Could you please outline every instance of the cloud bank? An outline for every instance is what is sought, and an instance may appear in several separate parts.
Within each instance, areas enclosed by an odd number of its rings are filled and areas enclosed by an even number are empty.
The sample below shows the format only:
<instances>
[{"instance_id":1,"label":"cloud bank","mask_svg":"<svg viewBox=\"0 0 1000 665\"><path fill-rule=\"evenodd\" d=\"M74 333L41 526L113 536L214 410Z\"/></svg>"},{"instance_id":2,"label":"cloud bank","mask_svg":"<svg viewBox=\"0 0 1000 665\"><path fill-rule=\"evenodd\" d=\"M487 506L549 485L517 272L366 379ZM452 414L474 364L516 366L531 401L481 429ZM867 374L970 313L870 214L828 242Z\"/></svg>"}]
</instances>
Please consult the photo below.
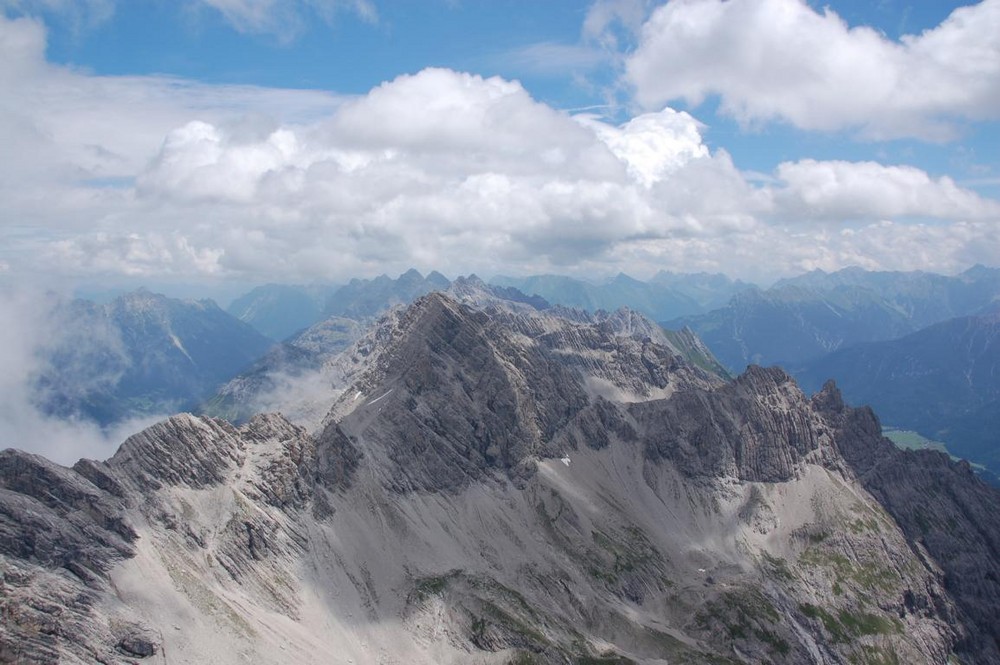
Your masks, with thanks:
<instances>
[{"instance_id":1,"label":"cloud bank","mask_svg":"<svg viewBox=\"0 0 1000 665\"><path fill-rule=\"evenodd\" d=\"M692 114L667 107L639 114L623 123L558 111L534 99L518 82L443 69L427 69L382 83L366 94L349 98L321 92L210 85L160 77L103 77L52 65L44 60L45 29L36 21L0 19L0 81L8 93L0 102L0 137L20 158L0 164L0 190L9 211L0 222L0 265L6 278L128 276L147 279L174 277L266 281L336 280L416 268L452 272L560 272L592 275L628 271L641 276L660 270L713 270L760 281L813 268L835 269L854 264L872 268L956 271L976 261L998 263L1000 203L909 165L805 160L782 163L763 179L740 172L724 148L711 149L704 140L705 126ZM645 27L640 57L661 25L674 25L685 12L716 12L696 24L711 35L732 10L712 1L671 3L655 12ZM809 20L858 40L831 14L818 15L799 3L765 1L759 7L785 11L787 21ZM957 12L934 35L955 30Z\"/></svg>"}]
</instances>

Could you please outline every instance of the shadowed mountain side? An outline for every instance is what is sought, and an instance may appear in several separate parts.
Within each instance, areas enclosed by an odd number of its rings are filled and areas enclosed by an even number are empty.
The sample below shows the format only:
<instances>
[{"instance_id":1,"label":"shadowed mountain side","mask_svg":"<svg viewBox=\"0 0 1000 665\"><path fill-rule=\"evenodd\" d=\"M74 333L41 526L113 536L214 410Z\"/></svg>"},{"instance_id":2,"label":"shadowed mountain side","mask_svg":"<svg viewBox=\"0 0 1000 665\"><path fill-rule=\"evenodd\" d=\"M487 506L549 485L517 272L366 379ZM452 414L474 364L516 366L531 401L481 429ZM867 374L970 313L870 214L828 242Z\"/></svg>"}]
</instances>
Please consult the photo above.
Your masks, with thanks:
<instances>
[{"instance_id":1,"label":"shadowed mountain side","mask_svg":"<svg viewBox=\"0 0 1000 665\"><path fill-rule=\"evenodd\" d=\"M998 492L978 478L966 462L955 462L943 453L928 450L900 451L887 439L877 437L882 427L869 408L852 409L845 406L839 391L830 381L813 399L814 404L835 427L837 447L856 473L860 483L880 502L902 528L914 553L932 558L942 569L944 587L957 604L963 623L976 627L964 636L960 650L970 655L970 662L1000 662L1000 514L997 510Z\"/></svg>"},{"instance_id":2,"label":"shadowed mountain side","mask_svg":"<svg viewBox=\"0 0 1000 665\"><path fill-rule=\"evenodd\" d=\"M275 341L283 340L321 320L325 302L337 287L331 286L311 286L272 284L267 284L255 288L232 302L227 309L229 313Z\"/></svg>"},{"instance_id":3,"label":"shadowed mountain side","mask_svg":"<svg viewBox=\"0 0 1000 665\"><path fill-rule=\"evenodd\" d=\"M851 346L796 368L795 374L807 389L817 388L828 378L834 377L849 403L872 405L884 422L894 427L916 431L932 439L945 442L952 453L983 465L995 473L1000 473L1000 356L1000 309L991 312L942 322L896 340Z\"/></svg>"}]
</instances>

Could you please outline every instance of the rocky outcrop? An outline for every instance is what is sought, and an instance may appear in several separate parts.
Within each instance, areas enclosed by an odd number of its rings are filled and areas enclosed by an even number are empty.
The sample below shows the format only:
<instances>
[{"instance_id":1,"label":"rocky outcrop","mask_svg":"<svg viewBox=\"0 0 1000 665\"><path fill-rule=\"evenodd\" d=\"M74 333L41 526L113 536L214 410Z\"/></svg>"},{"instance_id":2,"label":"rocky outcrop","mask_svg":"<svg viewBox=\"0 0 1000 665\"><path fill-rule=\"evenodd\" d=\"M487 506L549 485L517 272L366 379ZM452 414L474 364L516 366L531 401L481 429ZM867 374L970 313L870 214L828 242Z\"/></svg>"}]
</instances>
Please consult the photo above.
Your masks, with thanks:
<instances>
[{"instance_id":1,"label":"rocky outcrop","mask_svg":"<svg viewBox=\"0 0 1000 665\"><path fill-rule=\"evenodd\" d=\"M641 403L630 406L630 414L643 425L645 450L651 459L669 458L690 476L735 477L743 481L782 482L794 477L804 461L837 463L830 450L831 440L827 426L810 412L808 401L788 375L778 368L751 367L731 383L713 390L688 390L673 396L664 403Z\"/></svg>"},{"instance_id":2,"label":"rocky outcrop","mask_svg":"<svg viewBox=\"0 0 1000 665\"><path fill-rule=\"evenodd\" d=\"M181 414L161 422L127 439L107 464L118 469L128 478L140 485L157 489L165 485L182 485L198 488L223 482L232 466L241 462L244 454L242 443L235 428L227 422L219 419L200 419L188 414Z\"/></svg>"},{"instance_id":3,"label":"rocky outcrop","mask_svg":"<svg viewBox=\"0 0 1000 665\"><path fill-rule=\"evenodd\" d=\"M13 450L0 451L0 617L0 662L27 663L56 663L71 659L77 662L93 661L98 654L112 652L116 636L106 623L95 620L102 592L107 593L107 573L117 563L134 555L137 534L125 516L121 499L101 489L77 473L39 457Z\"/></svg>"},{"instance_id":4,"label":"rocky outcrop","mask_svg":"<svg viewBox=\"0 0 1000 665\"><path fill-rule=\"evenodd\" d=\"M586 404L586 395L573 373L536 346L514 345L511 340L491 334L491 320L438 295L430 295L413 305L406 332L389 352L388 364L378 370L380 377L361 377L360 382L379 383L378 391L360 396L366 401L342 420L345 430L381 449L397 470L390 473L392 486L400 490L445 490L461 487L490 469L504 470L516 477L527 473L526 460L539 454L545 441Z\"/></svg>"}]
</instances>

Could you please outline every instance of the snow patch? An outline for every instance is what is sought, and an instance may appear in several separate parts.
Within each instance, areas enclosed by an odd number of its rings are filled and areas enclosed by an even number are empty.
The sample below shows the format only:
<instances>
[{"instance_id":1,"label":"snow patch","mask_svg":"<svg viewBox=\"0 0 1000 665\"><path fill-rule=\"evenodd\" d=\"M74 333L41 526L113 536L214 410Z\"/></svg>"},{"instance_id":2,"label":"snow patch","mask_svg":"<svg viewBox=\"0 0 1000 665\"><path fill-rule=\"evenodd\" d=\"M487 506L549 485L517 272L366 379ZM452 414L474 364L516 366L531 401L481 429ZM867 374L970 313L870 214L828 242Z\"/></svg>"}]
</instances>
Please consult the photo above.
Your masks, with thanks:
<instances>
[{"instance_id":1,"label":"snow patch","mask_svg":"<svg viewBox=\"0 0 1000 665\"><path fill-rule=\"evenodd\" d=\"M196 364L194 360L186 350L178 337L172 332L167 332L174 346L184 354L192 364Z\"/></svg>"},{"instance_id":2,"label":"snow patch","mask_svg":"<svg viewBox=\"0 0 1000 665\"><path fill-rule=\"evenodd\" d=\"M387 392L371 401L368 404L369 406L376 403L381 400L387 396L391 393L393 389L391 389L387 391Z\"/></svg>"}]
</instances>

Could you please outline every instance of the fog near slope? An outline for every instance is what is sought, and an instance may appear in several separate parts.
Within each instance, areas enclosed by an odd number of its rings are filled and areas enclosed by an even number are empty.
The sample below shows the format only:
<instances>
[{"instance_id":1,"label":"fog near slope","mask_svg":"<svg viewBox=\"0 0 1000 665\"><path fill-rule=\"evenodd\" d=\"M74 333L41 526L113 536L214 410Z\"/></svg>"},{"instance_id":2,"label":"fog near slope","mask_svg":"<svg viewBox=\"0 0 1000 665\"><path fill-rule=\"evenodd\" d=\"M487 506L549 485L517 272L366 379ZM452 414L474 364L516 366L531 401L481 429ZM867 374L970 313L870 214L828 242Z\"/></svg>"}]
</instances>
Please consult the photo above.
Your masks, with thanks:
<instances>
[{"instance_id":1,"label":"fog near slope","mask_svg":"<svg viewBox=\"0 0 1000 665\"><path fill-rule=\"evenodd\" d=\"M115 363L113 374L88 376L79 359L104 357L110 352L123 362L127 362L125 354L115 354L116 346L109 329L96 328L93 335L83 335L67 326L61 307L67 302L63 296L37 289L23 288L0 289L0 381L0 449L15 448L42 455L62 464L71 464L81 457L104 459L112 455L125 438L158 420L161 416L137 418L106 428L78 418L62 418L48 415L39 406L42 394L37 385L38 378L45 373L62 381L86 380L90 386L113 382L125 367ZM60 367L47 359L54 353L71 345L74 352L68 356L76 359L71 366ZM86 386L76 384L65 387L77 390Z\"/></svg>"},{"instance_id":2,"label":"fog near slope","mask_svg":"<svg viewBox=\"0 0 1000 665\"><path fill-rule=\"evenodd\" d=\"M343 391L343 386L336 381L332 373L319 369L304 371L300 373L277 371L268 374L269 387L250 400L249 409L255 413L279 412L292 422L311 431L319 428L323 420Z\"/></svg>"}]
</instances>

